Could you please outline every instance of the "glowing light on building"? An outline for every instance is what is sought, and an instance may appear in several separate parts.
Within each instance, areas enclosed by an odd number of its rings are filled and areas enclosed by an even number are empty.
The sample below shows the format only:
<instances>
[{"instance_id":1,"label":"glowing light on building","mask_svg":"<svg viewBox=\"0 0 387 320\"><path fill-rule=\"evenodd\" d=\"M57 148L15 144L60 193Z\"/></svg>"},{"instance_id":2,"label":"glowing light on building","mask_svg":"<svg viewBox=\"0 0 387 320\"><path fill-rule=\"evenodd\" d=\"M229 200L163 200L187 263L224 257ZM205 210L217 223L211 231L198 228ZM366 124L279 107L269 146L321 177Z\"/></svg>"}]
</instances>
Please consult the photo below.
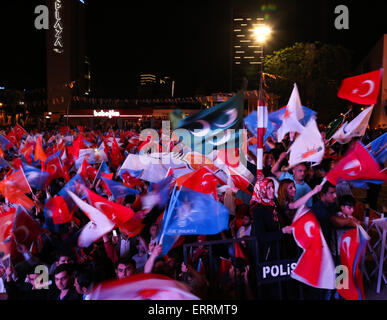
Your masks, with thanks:
<instances>
[{"instance_id":1,"label":"glowing light on building","mask_svg":"<svg viewBox=\"0 0 387 320\"><path fill-rule=\"evenodd\" d=\"M110 110L106 112L102 110L99 112L95 110L94 111L94 117L106 117L110 118L115 117L120 117L120 113L118 111Z\"/></svg>"},{"instance_id":2,"label":"glowing light on building","mask_svg":"<svg viewBox=\"0 0 387 320\"><path fill-rule=\"evenodd\" d=\"M63 38L62 40L63 26L61 20L61 12L62 4L61 0L56 0L54 4L55 6L55 22L54 26L55 34L54 51L58 53L63 53Z\"/></svg>"}]
</instances>

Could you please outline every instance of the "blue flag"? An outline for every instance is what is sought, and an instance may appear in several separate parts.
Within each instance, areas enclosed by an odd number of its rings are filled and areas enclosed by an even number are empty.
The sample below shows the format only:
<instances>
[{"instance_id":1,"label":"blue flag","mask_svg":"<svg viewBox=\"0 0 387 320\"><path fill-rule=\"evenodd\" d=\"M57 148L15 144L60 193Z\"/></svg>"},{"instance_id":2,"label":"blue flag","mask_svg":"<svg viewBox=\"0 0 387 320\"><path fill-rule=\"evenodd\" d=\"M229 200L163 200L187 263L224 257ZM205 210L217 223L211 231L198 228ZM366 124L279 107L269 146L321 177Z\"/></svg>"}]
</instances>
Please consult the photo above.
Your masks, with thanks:
<instances>
[{"instance_id":1,"label":"blue flag","mask_svg":"<svg viewBox=\"0 0 387 320\"><path fill-rule=\"evenodd\" d=\"M132 189L119 182L105 178L106 177L102 177L100 178L104 181L115 199L123 198L128 195L135 195L140 193L138 190Z\"/></svg>"},{"instance_id":2,"label":"blue flag","mask_svg":"<svg viewBox=\"0 0 387 320\"><path fill-rule=\"evenodd\" d=\"M387 158L387 132L377 138L370 143L369 146L371 148L370 152L371 154L375 159L377 161L383 166Z\"/></svg>"},{"instance_id":3,"label":"blue flag","mask_svg":"<svg viewBox=\"0 0 387 320\"><path fill-rule=\"evenodd\" d=\"M9 163L4 159L5 158L0 157L0 169L7 168L5 167L10 167Z\"/></svg>"},{"instance_id":4,"label":"blue flag","mask_svg":"<svg viewBox=\"0 0 387 320\"><path fill-rule=\"evenodd\" d=\"M229 214L228 209L222 204L214 199L211 195L197 192L183 187L180 191L174 194L171 200L171 207L169 211L170 218L166 217L165 228L165 235L193 235L216 234L228 228Z\"/></svg>"},{"instance_id":5,"label":"blue flag","mask_svg":"<svg viewBox=\"0 0 387 320\"><path fill-rule=\"evenodd\" d=\"M57 156L58 156L60 160L61 156L61 150L58 151L47 157L45 164L46 163L47 163L51 160L55 158Z\"/></svg>"},{"instance_id":6,"label":"blue flag","mask_svg":"<svg viewBox=\"0 0 387 320\"><path fill-rule=\"evenodd\" d=\"M67 189L75 193L76 191L76 185L79 183L85 185L85 184L82 178L79 174L76 174L58 193L58 195L62 196L67 204L69 211L71 211L75 208L76 204L75 203L67 191Z\"/></svg>"},{"instance_id":7,"label":"blue flag","mask_svg":"<svg viewBox=\"0 0 387 320\"><path fill-rule=\"evenodd\" d=\"M256 137L257 135L257 128L258 124L257 115L257 111L254 111L248 115L244 120L246 127L250 132L252 134ZM264 141L265 141L281 126L276 123L269 120L268 119L266 134L265 132Z\"/></svg>"},{"instance_id":8,"label":"blue flag","mask_svg":"<svg viewBox=\"0 0 387 320\"><path fill-rule=\"evenodd\" d=\"M44 187L47 180L50 176L50 172L43 171L33 166L23 163L23 170L27 180L31 187L33 188L42 190Z\"/></svg>"},{"instance_id":9,"label":"blue flag","mask_svg":"<svg viewBox=\"0 0 387 320\"><path fill-rule=\"evenodd\" d=\"M286 111L286 106L268 114L268 120L273 122L279 125L281 125L283 120L282 120L284 116ZM312 117L317 115L318 114L314 111L304 106L302 106L304 114L304 118L300 119L299 121L303 126L307 126L306 125Z\"/></svg>"},{"instance_id":10,"label":"blue flag","mask_svg":"<svg viewBox=\"0 0 387 320\"><path fill-rule=\"evenodd\" d=\"M207 109L198 112L179 121L178 125L178 129L186 129L186 132L176 131L176 133L182 140L184 144L195 151L204 154L208 154L215 149L229 147L233 148L238 146L239 140L239 131L243 126L243 117L244 99L243 92L239 91L236 95L224 102Z\"/></svg>"}]
</instances>

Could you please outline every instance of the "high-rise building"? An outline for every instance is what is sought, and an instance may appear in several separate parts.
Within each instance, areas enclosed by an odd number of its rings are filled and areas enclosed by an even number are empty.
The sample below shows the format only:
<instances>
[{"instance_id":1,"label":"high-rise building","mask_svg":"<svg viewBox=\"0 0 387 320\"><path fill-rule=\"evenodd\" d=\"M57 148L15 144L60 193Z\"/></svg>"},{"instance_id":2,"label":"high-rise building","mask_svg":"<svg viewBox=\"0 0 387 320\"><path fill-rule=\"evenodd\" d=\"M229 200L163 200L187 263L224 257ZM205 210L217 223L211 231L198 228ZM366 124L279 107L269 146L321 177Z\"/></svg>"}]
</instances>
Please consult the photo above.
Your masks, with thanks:
<instances>
[{"instance_id":1,"label":"high-rise building","mask_svg":"<svg viewBox=\"0 0 387 320\"><path fill-rule=\"evenodd\" d=\"M53 113L55 119L55 114L65 114L70 105L73 96L84 96L86 92L90 93L90 77L88 60L86 59L85 40L85 6L84 1L76 0L48 0L47 3L49 10L49 28L46 39L47 73L47 93L48 111Z\"/></svg>"},{"instance_id":2,"label":"high-rise building","mask_svg":"<svg viewBox=\"0 0 387 320\"><path fill-rule=\"evenodd\" d=\"M238 14L233 16L232 27L232 90L238 90L241 86L243 77L247 77L249 81L248 89L257 89L259 86L259 76L261 66L263 50L262 52L262 46L256 41L253 30L258 26L263 23L263 18L261 18L245 15Z\"/></svg>"}]
</instances>

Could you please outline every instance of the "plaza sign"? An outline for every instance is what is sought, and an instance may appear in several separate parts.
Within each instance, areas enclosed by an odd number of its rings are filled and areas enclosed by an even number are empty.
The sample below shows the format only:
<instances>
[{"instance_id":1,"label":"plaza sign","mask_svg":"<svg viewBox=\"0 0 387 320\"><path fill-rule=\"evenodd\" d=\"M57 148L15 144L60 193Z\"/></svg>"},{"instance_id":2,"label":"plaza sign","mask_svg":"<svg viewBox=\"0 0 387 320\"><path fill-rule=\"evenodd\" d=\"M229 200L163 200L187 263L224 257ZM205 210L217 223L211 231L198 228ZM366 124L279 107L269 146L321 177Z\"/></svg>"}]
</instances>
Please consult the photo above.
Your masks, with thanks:
<instances>
[{"instance_id":1,"label":"plaza sign","mask_svg":"<svg viewBox=\"0 0 387 320\"><path fill-rule=\"evenodd\" d=\"M58 53L63 53L63 46L62 37L63 27L61 21L61 12L62 4L61 0L56 0L54 6L55 4L55 22L54 26L55 34L54 51Z\"/></svg>"},{"instance_id":2,"label":"plaza sign","mask_svg":"<svg viewBox=\"0 0 387 320\"><path fill-rule=\"evenodd\" d=\"M99 111L94 110L94 117L106 117L110 118L115 117L120 117L120 113L118 111L110 110L106 112L102 110L98 112Z\"/></svg>"}]
</instances>

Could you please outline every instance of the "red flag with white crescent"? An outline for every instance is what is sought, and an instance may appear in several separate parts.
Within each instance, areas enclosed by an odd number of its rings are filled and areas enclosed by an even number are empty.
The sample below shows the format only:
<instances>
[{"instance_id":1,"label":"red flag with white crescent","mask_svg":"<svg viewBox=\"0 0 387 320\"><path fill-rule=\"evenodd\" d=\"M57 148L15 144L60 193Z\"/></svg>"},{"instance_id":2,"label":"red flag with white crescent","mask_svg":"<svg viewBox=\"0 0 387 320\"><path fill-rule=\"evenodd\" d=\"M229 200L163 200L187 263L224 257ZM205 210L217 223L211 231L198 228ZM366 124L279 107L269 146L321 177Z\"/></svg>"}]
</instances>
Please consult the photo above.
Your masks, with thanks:
<instances>
[{"instance_id":1,"label":"red flag with white crescent","mask_svg":"<svg viewBox=\"0 0 387 320\"><path fill-rule=\"evenodd\" d=\"M383 68L378 70L356 76L344 79L338 92L338 97L351 101L356 103L365 105L376 104L379 92L380 87L380 83L383 71Z\"/></svg>"},{"instance_id":2,"label":"red flag with white crescent","mask_svg":"<svg viewBox=\"0 0 387 320\"><path fill-rule=\"evenodd\" d=\"M331 289L335 289L335 266L332 257L321 230L320 225L314 213L308 209L301 207L292 224L294 238L298 246L302 248L304 251L297 263L296 268L291 272L291 277L310 286L318 288Z\"/></svg>"}]
</instances>

